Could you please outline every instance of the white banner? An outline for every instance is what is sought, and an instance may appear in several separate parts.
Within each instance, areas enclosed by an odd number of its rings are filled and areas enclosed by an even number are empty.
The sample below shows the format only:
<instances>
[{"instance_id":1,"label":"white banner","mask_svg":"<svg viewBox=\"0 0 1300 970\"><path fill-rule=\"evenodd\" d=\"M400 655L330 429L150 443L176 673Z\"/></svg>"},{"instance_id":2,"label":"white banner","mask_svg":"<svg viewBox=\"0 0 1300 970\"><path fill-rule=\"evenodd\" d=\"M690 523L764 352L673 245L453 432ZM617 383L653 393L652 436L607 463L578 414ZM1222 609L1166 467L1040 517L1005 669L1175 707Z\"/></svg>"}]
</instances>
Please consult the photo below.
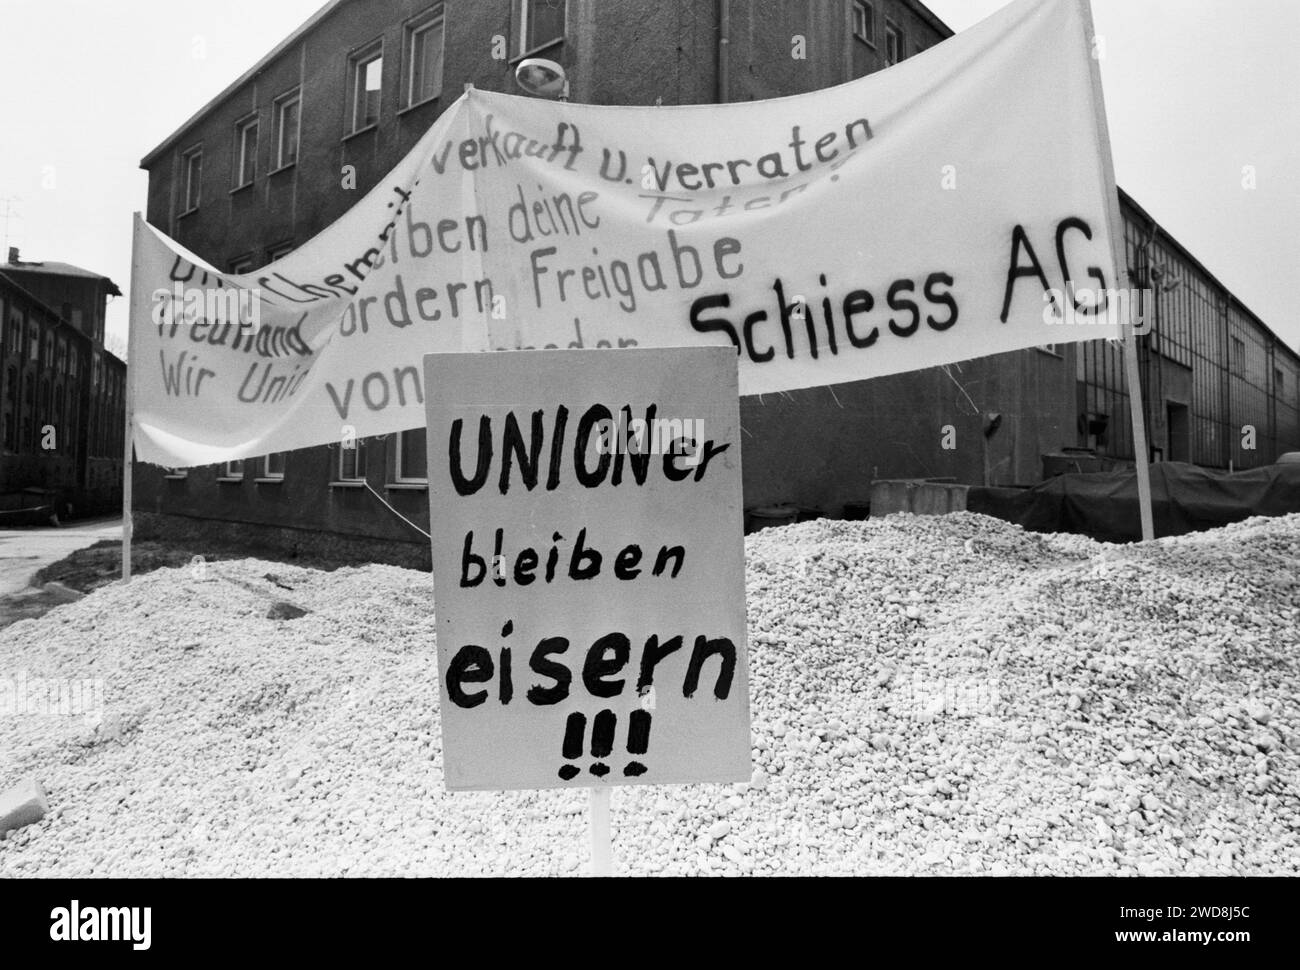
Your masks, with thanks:
<instances>
[{"instance_id":1,"label":"white banner","mask_svg":"<svg viewBox=\"0 0 1300 970\"><path fill-rule=\"evenodd\" d=\"M137 224L130 372L135 385L135 439L140 459L173 467L204 464L424 426L423 354L435 351L734 345L740 357L740 392L752 394L865 379L1039 345L1119 336L1118 210L1086 0L1021 0L971 29L882 73L808 95L744 104L648 108L557 103L471 90L458 100L386 178L331 227L269 267L241 276L219 274L149 227Z\"/></svg>"}]
</instances>

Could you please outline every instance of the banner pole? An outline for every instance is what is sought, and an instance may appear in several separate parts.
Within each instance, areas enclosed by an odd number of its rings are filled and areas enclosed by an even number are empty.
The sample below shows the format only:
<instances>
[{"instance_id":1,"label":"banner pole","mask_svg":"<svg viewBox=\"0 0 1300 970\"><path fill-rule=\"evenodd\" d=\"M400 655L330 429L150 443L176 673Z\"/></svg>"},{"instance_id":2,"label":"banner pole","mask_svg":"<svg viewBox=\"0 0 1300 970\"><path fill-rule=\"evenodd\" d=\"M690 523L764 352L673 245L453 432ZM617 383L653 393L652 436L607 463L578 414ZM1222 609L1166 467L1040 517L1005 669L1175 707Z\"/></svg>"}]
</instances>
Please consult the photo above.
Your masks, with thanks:
<instances>
[{"instance_id":1,"label":"banner pole","mask_svg":"<svg viewBox=\"0 0 1300 970\"><path fill-rule=\"evenodd\" d=\"M1085 43L1094 94L1095 118L1101 151L1101 160L1108 193L1109 232L1117 274L1127 275L1127 259L1112 150L1099 63L1103 46L1098 46L1090 0L1078 0L1085 25ZM1133 318L1134 299L1123 301L1128 304L1128 319L1120 321L1132 424L1142 541L1153 541L1154 533L1149 460L1150 456L1145 427L1145 415L1137 350L1138 333Z\"/></svg>"},{"instance_id":2,"label":"banner pole","mask_svg":"<svg viewBox=\"0 0 1300 970\"><path fill-rule=\"evenodd\" d=\"M131 556L133 533L133 516L132 512L134 455L133 438L135 394L134 385L138 361L135 353L137 308L144 298L141 264L141 231L142 219L140 211L133 213L132 236L132 271L128 312L127 361L125 407L124 412L122 556L121 572L123 581L130 583L132 572Z\"/></svg>"},{"instance_id":3,"label":"banner pole","mask_svg":"<svg viewBox=\"0 0 1300 970\"><path fill-rule=\"evenodd\" d=\"M612 847L611 824L611 789L607 787L589 788L590 796L591 876L606 877L612 875Z\"/></svg>"}]
</instances>

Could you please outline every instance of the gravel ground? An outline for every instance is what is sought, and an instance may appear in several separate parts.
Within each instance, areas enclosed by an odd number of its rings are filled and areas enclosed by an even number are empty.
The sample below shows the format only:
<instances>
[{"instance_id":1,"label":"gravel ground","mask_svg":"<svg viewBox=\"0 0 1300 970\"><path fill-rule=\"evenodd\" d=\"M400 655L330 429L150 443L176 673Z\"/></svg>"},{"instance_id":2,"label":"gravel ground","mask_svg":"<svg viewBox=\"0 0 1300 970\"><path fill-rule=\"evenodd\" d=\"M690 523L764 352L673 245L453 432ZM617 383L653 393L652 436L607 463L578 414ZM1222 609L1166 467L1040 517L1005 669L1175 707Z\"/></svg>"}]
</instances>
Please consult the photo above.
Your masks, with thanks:
<instances>
[{"instance_id":1,"label":"gravel ground","mask_svg":"<svg viewBox=\"0 0 1300 970\"><path fill-rule=\"evenodd\" d=\"M616 866L632 874L1294 874L1300 867L1298 696L1300 692L1300 517L1256 519L1217 531L1136 546L1105 546L1077 536L1038 536L980 515L898 516L862 523L820 521L762 532L746 539L756 775L750 785L625 788L613 794ZM443 793L430 575L384 566L324 572L249 559L158 571L0 631L0 677L103 678L106 716L94 727L79 717L9 717L0 722L0 789L35 775L49 791L51 815L0 842L0 874L42 876L267 875L579 875L587 865L585 792ZM267 619L268 602L283 597L313 612L292 621Z\"/></svg>"}]
</instances>

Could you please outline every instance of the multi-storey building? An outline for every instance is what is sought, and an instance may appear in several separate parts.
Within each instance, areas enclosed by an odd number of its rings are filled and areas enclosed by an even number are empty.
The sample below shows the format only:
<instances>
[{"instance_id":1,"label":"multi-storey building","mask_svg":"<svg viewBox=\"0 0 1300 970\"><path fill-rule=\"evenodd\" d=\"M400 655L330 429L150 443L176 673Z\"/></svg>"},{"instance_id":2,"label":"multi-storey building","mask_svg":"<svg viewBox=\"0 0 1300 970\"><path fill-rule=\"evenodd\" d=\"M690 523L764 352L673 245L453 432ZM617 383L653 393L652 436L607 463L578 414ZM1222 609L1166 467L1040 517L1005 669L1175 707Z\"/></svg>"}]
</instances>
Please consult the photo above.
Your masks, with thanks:
<instances>
[{"instance_id":1,"label":"multi-storey building","mask_svg":"<svg viewBox=\"0 0 1300 970\"><path fill-rule=\"evenodd\" d=\"M945 40L952 32L917 0L812 0L803 4L752 0L333 0L142 159L149 176L148 220L218 268L244 273L274 260L330 225L403 156L466 86L515 92L514 67L525 56L544 56L565 66L573 101L648 105L745 101L816 90L877 71ZM746 504L792 503L832 513L867 497L873 477L924 477L993 484L1030 484L1042 478L1043 456L1066 447L1088 447L1114 460L1133 459L1122 363L1116 345L1095 342L1038 348L895 377L742 400ZM1122 192L1131 271L1140 282L1160 275L1159 323L1142 350L1152 456L1237 468L1273 461L1278 452L1300 448L1297 400L1300 359ZM139 466L136 488L140 527L252 536L293 547L331 545L340 553L411 563L427 559L425 540L400 517L427 526L422 431L369 440L355 452L321 447L177 474ZM980 448L942 449L940 430L949 424ZM1256 427L1256 450L1242 448L1244 424ZM386 508L361 482L385 497Z\"/></svg>"},{"instance_id":2,"label":"multi-storey building","mask_svg":"<svg viewBox=\"0 0 1300 970\"><path fill-rule=\"evenodd\" d=\"M122 294L109 278L65 263L21 261L17 248L10 250L7 263L0 264L0 513L48 506L61 513L107 511L121 506L126 364L103 347L106 299Z\"/></svg>"}]
</instances>

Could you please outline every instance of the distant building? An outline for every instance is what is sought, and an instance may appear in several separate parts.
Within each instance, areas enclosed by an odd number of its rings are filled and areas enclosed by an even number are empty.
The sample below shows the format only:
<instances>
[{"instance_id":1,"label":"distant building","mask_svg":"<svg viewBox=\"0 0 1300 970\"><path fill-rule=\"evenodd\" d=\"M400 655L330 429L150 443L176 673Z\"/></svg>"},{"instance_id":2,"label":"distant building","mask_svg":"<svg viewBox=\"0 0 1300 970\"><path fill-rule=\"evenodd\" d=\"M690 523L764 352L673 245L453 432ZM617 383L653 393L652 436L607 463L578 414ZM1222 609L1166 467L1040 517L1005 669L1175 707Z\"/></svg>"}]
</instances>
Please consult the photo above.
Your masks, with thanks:
<instances>
[{"instance_id":1,"label":"distant building","mask_svg":"<svg viewBox=\"0 0 1300 970\"><path fill-rule=\"evenodd\" d=\"M18 250L11 247L7 262L0 264L0 522L24 509L48 506L61 515L111 511L121 504L126 364L103 347L106 299L122 294L111 279L66 263L21 261Z\"/></svg>"},{"instance_id":2,"label":"distant building","mask_svg":"<svg viewBox=\"0 0 1300 970\"><path fill-rule=\"evenodd\" d=\"M942 42L953 32L918 0L810 0L806 2L660 0L333 0L141 160L149 175L148 221L220 269L245 273L275 260L333 223L401 159L470 82L480 89L515 92L513 68L524 56L543 56L565 65L574 101L601 104L687 104L754 100L820 89L872 73ZM833 514L868 497L872 478L944 478L969 483L1022 486L1042 480L1045 456L1078 447L1112 463L1134 459L1120 347L1102 342L1050 346L875 380L743 399L745 500L749 507L787 502ZM1187 460L1218 469L1272 463L1280 452L1300 449L1300 359L1129 197L1120 193L1130 266L1140 286L1160 275L1156 332L1140 344L1152 458ZM427 541L362 486L367 483L404 517L427 528L423 431L369 439L357 451L319 447L177 474L138 464L135 490L140 529L189 530L398 562L426 561ZM945 450L939 445L946 425L982 447ZM344 166L356 168L355 191L340 188ZM807 58L791 57L793 39L802 38Z\"/></svg>"}]
</instances>

